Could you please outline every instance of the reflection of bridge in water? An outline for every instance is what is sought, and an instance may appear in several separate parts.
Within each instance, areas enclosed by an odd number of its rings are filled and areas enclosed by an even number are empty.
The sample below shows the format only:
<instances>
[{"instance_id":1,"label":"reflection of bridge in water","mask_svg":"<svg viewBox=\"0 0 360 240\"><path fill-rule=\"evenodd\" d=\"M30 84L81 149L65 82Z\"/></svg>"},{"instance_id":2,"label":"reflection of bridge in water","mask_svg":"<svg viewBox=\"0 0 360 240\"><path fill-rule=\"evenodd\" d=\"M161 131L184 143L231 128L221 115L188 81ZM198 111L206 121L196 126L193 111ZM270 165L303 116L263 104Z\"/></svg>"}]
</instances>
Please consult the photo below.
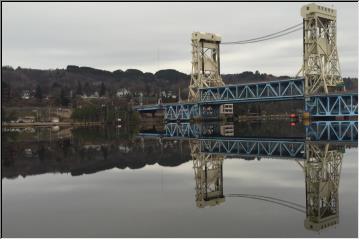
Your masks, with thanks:
<instances>
[{"instance_id":1,"label":"reflection of bridge in water","mask_svg":"<svg viewBox=\"0 0 360 240\"><path fill-rule=\"evenodd\" d=\"M225 201L225 197L239 197L260 200L275 204L306 213L304 224L307 229L318 231L339 223L339 185L342 161L346 146L352 146L357 145L357 121L335 121L333 122L314 122L305 128L306 133L304 138L288 139L281 139L245 138L235 137L232 124L207 123L201 124L179 123L172 123L166 124L163 132L157 133L141 133L140 137L146 137L164 139L188 139L191 151L195 176L196 196L196 203L198 207L215 206ZM295 160L304 172L305 180L306 206L300 204L268 196L264 196L244 194L224 194L223 163L225 158L237 158L252 159L261 157L291 159Z\"/></svg>"},{"instance_id":2,"label":"reflection of bridge in water","mask_svg":"<svg viewBox=\"0 0 360 240\"><path fill-rule=\"evenodd\" d=\"M358 125L357 121L322 121L320 122L314 122L305 128L306 133L304 138L298 137L294 139L288 138L250 138L234 137L234 124L229 124L221 125L218 123L205 123L201 124L181 123L169 123L165 125L163 132L143 132L138 136L147 137L169 138L180 139L194 139L190 142L197 144L200 152L217 155L217 154L229 156L257 157L295 158L302 159L306 159L306 142L325 142L330 141L334 143L350 143L357 141L358 129Z\"/></svg>"}]
</instances>

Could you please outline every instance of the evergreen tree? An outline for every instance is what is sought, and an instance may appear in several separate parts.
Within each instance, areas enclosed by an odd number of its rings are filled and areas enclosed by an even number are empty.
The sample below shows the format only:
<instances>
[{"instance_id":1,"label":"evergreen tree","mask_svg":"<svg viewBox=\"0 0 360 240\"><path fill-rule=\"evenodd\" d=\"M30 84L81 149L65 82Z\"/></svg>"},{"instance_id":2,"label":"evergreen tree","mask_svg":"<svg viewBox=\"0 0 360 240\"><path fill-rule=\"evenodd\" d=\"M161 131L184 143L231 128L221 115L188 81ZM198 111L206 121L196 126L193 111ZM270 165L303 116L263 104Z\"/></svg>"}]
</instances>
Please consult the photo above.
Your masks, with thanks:
<instances>
[{"instance_id":1,"label":"evergreen tree","mask_svg":"<svg viewBox=\"0 0 360 240\"><path fill-rule=\"evenodd\" d=\"M64 88L61 88L60 94L59 97L59 103L63 106L68 106L69 102L69 100L67 96L66 95Z\"/></svg>"},{"instance_id":2,"label":"evergreen tree","mask_svg":"<svg viewBox=\"0 0 360 240\"><path fill-rule=\"evenodd\" d=\"M106 93L106 88L104 83L102 82L99 95L102 96L104 96Z\"/></svg>"},{"instance_id":3,"label":"evergreen tree","mask_svg":"<svg viewBox=\"0 0 360 240\"><path fill-rule=\"evenodd\" d=\"M83 94L82 87L81 83L78 81L78 84L77 89L75 94L78 95L82 95Z\"/></svg>"},{"instance_id":4,"label":"evergreen tree","mask_svg":"<svg viewBox=\"0 0 360 240\"><path fill-rule=\"evenodd\" d=\"M35 92L35 98L36 98L41 101L43 97L42 89L41 89L40 85L37 85Z\"/></svg>"},{"instance_id":5,"label":"evergreen tree","mask_svg":"<svg viewBox=\"0 0 360 240\"><path fill-rule=\"evenodd\" d=\"M90 95L92 90L90 85L89 82L86 82L83 88L83 92L87 95Z\"/></svg>"}]
</instances>

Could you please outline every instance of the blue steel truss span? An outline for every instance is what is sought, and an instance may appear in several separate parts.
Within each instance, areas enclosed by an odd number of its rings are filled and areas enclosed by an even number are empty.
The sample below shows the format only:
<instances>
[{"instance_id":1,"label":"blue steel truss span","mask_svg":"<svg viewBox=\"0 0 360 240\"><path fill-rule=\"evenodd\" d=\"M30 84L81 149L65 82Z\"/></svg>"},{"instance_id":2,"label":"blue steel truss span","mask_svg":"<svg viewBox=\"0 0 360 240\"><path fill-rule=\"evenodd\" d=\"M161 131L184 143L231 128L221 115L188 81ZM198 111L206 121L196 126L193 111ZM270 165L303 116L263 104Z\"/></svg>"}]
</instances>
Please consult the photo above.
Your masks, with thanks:
<instances>
[{"instance_id":1,"label":"blue steel truss span","mask_svg":"<svg viewBox=\"0 0 360 240\"><path fill-rule=\"evenodd\" d=\"M283 100L296 99L304 99L304 79L291 79L289 80L283 80L266 82L256 83L252 83L233 85L227 85L220 87L200 88L200 103L206 103L215 104L244 102L265 101Z\"/></svg>"},{"instance_id":2,"label":"blue steel truss span","mask_svg":"<svg viewBox=\"0 0 360 240\"><path fill-rule=\"evenodd\" d=\"M357 144L358 134L358 121L317 121L306 127L306 137L303 139L267 139L247 138L223 136L218 136L212 137L207 135L207 131L204 132L204 128L201 124L179 123L167 123L163 133L144 133L138 135L144 137L157 137L183 139L190 139L195 140L199 144L201 153L212 154L217 154L231 156L248 157L252 158L257 157L272 157L281 158L306 159L306 144L326 143L330 142L335 144L342 143L352 145ZM209 129L213 129L210 125Z\"/></svg>"},{"instance_id":3,"label":"blue steel truss span","mask_svg":"<svg viewBox=\"0 0 360 240\"><path fill-rule=\"evenodd\" d=\"M200 114L199 104L195 103L171 103L167 104L156 104L152 105L136 106L134 109L139 112L153 112L161 110L165 111L164 112L164 119L168 121L188 121L191 119L197 118Z\"/></svg>"},{"instance_id":4,"label":"blue steel truss span","mask_svg":"<svg viewBox=\"0 0 360 240\"><path fill-rule=\"evenodd\" d=\"M135 106L134 109L135 110L139 112L150 112L159 110L163 110L165 109L165 105L161 104L151 104L147 105L143 105Z\"/></svg>"},{"instance_id":5,"label":"blue steel truss span","mask_svg":"<svg viewBox=\"0 0 360 240\"><path fill-rule=\"evenodd\" d=\"M358 116L358 97L357 93L338 93L326 95L319 95L304 97L304 79L295 79L255 83L232 85L227 85L220 87L200 88L200 101L191 103L189 102L178 103L158 104L134 107L138 112L150 112L160 110L164 110L164 119L168 121L186 121L197 118L203 118L208 119L216 117L218 113L217 109L218 105L225 104L231 104L264 101L304 100L304 110L310 113L312 117ZM212 105L214 113L209 115L208 112L202 112L202 108L208 105Z\"/></svg>"},{"instance_id":6,"label":"blue steel truss span","mask_svg":"<svg viewBox=\"0 0 360 240\"><path fill-rule=\"evenodd\" d=\"M313 96L306 98L305 105L305 111L309 112L311 116L315 117L334 116L358 116L358 93L339 93L332 95L317 96Z\"/></svg>"},{"instance_id":7,"label":"blue steel truss span","mask_svg":"<svg viewBox=\"0 0 360 240\"><path fill-rule=\"evenodd\" d=\"M315 141L330 141L353 142L358 140L358 121L317 121L312 123L305 128L306 134L306 140ZM200 138L198 139L207 138L212 138L204 133L204 129L201 124L193 124L185 122L186 123L166 123L164 130L164 134L159 134L159 136L166 137L193 138ZM213 138L220 139L239 139L236 137L219 137L217 136Z\"/></svg>"},{"instance_id":8,"label":"blue steel truss span","mask_svg":"<svg viewBox=\"0 0 360 240\"><path fill-rule=\"evenodd\" d=\"M164 108L165 112L164 113L164 117L165 119L170 121L183 120L188 120L193 119L199 116L200 116L200 109L198 104L188 103L177 103L179 104L165 105Z\"/></svg>"},{"instance_id":9,"label":"blue steel truss span","mask_svg":"<svg viewBox=\"0 0 360 240\"><path fill-rule=\"evenodd\" d=\"M326 141L330 140L345 141L350 141L350 142L358 140L358 121L317 121L319 122L314 122L306 128L306 135L308 139L315 141Z\"/></svg>"},{"instance_id":10,"label":"blue steel truss span","mask_svg":"<svg viewBox=\"0 0 360 240\"><path fill-rule=\"evenodd\" d=\"M271 140L249 139L233 139L229 140L223 139L199 139L200 145L200 150L202 153L217 154L225 154L228 156L236 156L257 157L261 157L268 156L266 157L289 158L294 158L305 159L305 141L278 140Z\"/></svg>"}]
</instances>

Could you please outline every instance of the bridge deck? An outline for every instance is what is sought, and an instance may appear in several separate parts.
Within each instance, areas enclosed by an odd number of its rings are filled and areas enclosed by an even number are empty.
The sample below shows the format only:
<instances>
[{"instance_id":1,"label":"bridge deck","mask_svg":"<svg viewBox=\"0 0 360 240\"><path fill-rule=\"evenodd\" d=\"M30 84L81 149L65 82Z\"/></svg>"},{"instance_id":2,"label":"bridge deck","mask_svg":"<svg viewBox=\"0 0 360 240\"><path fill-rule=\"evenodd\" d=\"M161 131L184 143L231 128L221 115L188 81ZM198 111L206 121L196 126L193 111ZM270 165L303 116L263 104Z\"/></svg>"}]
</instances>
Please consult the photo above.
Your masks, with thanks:
<instances>
[{"instance_id":1,"label":"bridge deck","mask_svg":"<svg viewBox=\"0 0 360 240\"><path fill-rule=\"evenodd\" d=\"M165 120L184 121L200 117L209 118L204 112L203 114L200 106L211 105L215 107L224 104L231 104L264 101L304 100L304 111L309 112L311 116L316 117L356 116L358 115L358 94L342 92L325 95L315 95L307 97L304 96L304 78L292 79L255 83L251 83L231 85L227 85L219 87L200 88L200 98L199 102L187 102L175 103L157 104L138 106L133 108L140 112L150 112L162 110L165 112L164 116Z\"/></svg>"}]
</instances>

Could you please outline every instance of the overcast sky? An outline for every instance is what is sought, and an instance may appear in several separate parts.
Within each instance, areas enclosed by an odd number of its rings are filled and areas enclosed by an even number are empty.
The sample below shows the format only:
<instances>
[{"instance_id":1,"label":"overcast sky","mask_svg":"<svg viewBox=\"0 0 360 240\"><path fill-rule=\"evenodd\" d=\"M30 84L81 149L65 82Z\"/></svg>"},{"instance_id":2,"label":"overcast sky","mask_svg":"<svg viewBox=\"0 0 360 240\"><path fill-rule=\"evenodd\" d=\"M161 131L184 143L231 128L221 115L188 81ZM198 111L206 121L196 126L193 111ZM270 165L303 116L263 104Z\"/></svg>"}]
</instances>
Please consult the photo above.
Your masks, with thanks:
<instances>
[{"instance_id":1,"label":"overcast sky","mask_svg":"<svg viewBox=\"0 0 360 240\"><path fill-rule=\"evenodd\" d=\"M14 3L2 3L2 15L3 65L48 69L63 68L71 64L82 66L87 66L109 70L136 68L146 72L155 72L160 69L172 68L187 73L191 72L191 51L190 38L193 31L211 32L220 35L223 41L241 40L260 36L278 31L301 22L300 9L305 3L140 3L28 3L21 2ZM302 63L302 32L298 31L284 37L264 42L245 45L221 45L221 73L237 73L248 70L270 73L277 75L295 75ZM321 3L328 6L334 5L338 12L338 48L343 76L358 76L358 3Z\"/></svg>"}]
</instances>

